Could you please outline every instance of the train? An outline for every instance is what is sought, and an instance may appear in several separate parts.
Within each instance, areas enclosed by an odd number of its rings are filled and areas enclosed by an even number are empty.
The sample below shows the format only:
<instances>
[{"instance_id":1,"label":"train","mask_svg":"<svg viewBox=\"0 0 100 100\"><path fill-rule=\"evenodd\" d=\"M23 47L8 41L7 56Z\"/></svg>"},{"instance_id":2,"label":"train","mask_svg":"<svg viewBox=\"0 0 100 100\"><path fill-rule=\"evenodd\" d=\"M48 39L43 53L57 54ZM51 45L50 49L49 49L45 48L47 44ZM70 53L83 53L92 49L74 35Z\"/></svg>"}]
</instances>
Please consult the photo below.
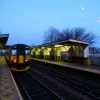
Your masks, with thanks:
<instances>
[{"instance_id":1,"label":"train","mask_svg":"<svg viewBox=\"0 0 100 100\"><path fill-rule=\"evenodd\" d=\"M20 71L18 72L23 71L28 71L30 68L29 64L31 61L31 47L25 44L14 44L16 45L12 45L6 53L6 57L5 55L7 61L10 65L11 70L14 71Z\"/></svg>"}]
</instances>

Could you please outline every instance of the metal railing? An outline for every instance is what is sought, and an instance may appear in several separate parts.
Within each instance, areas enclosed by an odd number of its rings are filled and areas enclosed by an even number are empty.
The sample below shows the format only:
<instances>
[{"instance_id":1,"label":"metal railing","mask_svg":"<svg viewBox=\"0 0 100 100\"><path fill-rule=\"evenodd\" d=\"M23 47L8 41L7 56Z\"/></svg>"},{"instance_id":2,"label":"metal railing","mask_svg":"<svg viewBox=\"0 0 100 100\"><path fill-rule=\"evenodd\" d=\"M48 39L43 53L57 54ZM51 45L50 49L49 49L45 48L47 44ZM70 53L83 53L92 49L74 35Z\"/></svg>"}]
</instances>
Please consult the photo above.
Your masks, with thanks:
<instances>
[{"instance_id":1,"label":"metal railing","mask_svg":"<svg viewBox=\"0 0 100 100\"><path fill-rule=\"evenodd\" d=\"M94 65L100 65L100 54L92 54L91 56L90 54L91 64Z\"/></svg>"}]
</instances>

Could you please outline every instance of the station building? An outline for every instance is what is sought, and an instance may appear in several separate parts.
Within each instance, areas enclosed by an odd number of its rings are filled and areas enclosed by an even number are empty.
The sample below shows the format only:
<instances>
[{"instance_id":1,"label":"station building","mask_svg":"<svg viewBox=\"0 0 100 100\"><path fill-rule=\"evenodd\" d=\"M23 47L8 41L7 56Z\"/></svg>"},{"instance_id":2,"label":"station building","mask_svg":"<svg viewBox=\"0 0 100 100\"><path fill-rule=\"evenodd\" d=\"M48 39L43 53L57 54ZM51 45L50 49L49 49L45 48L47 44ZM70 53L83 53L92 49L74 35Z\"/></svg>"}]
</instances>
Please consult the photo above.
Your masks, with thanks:
<instances>
[{"instance_id":1,"label":"station building","mask_svg":"<svg viewBox=\"0 0 100 100\"><path fill-rule=\"evenodd\" d=\"M70 39L68 40L66 40L58 42L44 44L32 47L32 49L31 54L33 58L48 59L58 61L64 61L76 63L80 63L83 64L85 59L87 59L89 56L89 43L81 41Z\"/></svg>"}]
</instances>

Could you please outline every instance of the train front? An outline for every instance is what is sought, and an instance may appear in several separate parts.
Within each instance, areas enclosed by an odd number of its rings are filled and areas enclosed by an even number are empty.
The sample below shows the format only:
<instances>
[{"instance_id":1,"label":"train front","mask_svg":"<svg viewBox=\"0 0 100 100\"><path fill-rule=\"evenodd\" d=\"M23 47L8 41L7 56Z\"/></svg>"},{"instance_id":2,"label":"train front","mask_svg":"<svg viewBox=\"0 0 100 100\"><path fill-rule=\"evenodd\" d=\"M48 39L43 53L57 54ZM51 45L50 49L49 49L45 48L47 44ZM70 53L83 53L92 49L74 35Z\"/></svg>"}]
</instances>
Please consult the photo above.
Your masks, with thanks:
<instances>
[{"instance_id":1,"label":"train front","mask_svg":"<svg viewBox=\"0 0 100 100\"><path fill-rule=\"evenodd\" d=\"M30 46L23 44L15 44L17 45L13 45L11 51L11 55L10 59L12 67L11 66L11 70L16 71L26 71L30 69L29 64L31 60L30 51Z\"/></svg>"}]
</instances>

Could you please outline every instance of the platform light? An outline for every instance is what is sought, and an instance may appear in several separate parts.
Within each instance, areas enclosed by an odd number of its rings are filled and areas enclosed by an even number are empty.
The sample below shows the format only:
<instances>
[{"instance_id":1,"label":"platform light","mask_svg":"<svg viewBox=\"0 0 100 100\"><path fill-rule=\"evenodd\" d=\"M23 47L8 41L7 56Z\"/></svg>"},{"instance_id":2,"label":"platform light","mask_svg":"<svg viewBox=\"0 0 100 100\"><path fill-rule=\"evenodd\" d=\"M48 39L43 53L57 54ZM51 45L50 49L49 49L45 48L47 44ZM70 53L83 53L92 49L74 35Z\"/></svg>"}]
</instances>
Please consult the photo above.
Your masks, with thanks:
<instances>
[{"instance_id":1,"label":"platform light","mask_svg":"<svg viewBox=\"0 0 100 100\"><path fill-rule=\"evenodd\" d=\"M53 47L61 47L63 45L56 45Z\"/></svg>"},{"instance_id":2,"label":"platform light","mask_svg":"<svg viewBox=\"0 0 100 100\"><path fill-rule=\"evenodd\" d=\"M46 47L41 47L41 49L44 49Z\"/></svg>"}]
</instances>

